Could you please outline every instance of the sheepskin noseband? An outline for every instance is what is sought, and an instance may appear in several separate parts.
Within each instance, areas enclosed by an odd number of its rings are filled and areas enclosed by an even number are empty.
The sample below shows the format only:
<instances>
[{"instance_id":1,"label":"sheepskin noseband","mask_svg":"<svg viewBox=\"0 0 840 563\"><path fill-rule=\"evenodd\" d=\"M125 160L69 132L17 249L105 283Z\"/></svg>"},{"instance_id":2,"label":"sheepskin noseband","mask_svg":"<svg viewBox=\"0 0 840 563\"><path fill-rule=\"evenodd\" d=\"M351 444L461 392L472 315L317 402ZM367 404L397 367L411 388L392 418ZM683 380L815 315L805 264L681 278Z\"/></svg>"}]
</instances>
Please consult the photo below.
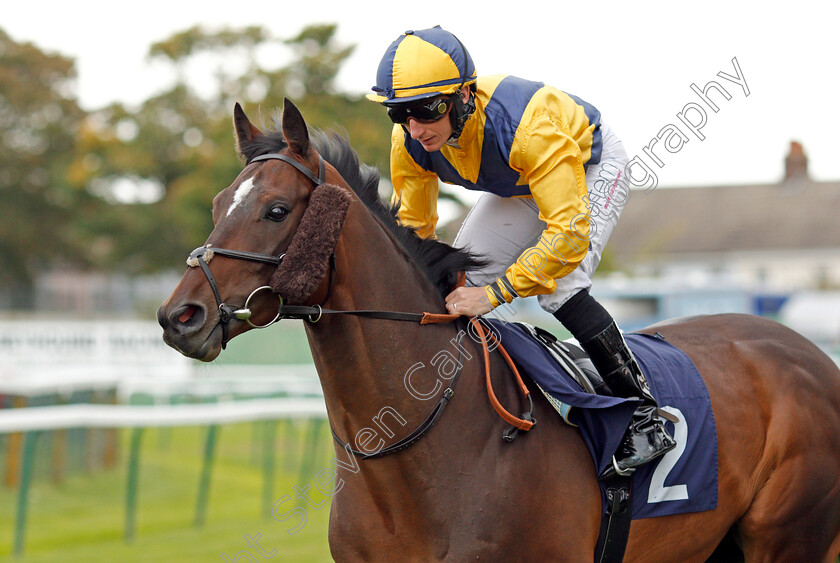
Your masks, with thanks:
<instances>
[{"instance_id":1,"label":"sheepskin noseband","mask_svg":"<svg viewBox=\"0 0 840 563\"><path fill-rule=\"evenodd\" d=\"M269 284L288 304L300 304L313 294L329 271L329 259L338 242L352 197L347 190L336 185L324 184L314 190L297 230L286 252L282 263L273 274Z\"/></svg>"}]
</instances>

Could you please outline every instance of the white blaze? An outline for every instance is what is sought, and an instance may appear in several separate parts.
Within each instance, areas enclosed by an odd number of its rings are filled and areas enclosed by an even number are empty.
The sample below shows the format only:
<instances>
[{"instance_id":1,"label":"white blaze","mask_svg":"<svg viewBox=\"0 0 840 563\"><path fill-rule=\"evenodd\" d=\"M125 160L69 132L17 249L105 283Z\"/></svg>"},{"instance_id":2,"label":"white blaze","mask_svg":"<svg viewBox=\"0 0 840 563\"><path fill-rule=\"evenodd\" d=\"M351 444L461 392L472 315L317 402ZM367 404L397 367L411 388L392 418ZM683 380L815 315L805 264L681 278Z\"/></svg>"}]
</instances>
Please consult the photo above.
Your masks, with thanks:
<instances>
[{"instance_id":1,"label":"white blaze","mask_svg":"<svg viewBox=\"0 0 840 563\"><path fill-rule=\"evenodd\" d=\"M254 187L253 177L241 182L234 195L233 202L227 211L226 216L229 216L232 212L247 196Z\"/></svg>"}]
</instances>

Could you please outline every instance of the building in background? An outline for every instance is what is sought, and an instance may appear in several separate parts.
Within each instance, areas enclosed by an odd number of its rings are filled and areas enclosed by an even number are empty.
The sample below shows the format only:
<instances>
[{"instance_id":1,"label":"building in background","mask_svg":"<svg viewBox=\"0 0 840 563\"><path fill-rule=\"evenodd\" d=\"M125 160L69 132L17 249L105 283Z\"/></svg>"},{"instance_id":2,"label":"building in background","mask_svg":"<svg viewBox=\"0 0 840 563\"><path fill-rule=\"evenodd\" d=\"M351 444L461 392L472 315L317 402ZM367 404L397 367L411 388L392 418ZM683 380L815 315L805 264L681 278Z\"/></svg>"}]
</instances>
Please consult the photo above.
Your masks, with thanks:
<instances>
[{"instance_id":1,"label":"building in background","mask_svg":"<svg viewBox=\"0 0 840 563\"><path fill-rule=\"evenodd\" d=\"M792 142L785 163L785 176L776 184L654 189L634 192L608 244L611 261L625 276L607 276L596 282L593 292L616 309L616 316L633 326L675 316L722 312L752 313L776 318L831 350L840 350L840 181L818 182L809 178L807 157L800 142Z\"/></svg>"},{"instance_id":2,"label":"building in background","mask_svg":"<svg viewBox=\"0 0 840 563\"><path fill-rule=\"evenodd\" d=\"M786 161L784 178L777 184L679 188L659 188L646 192L635 190L610 240L608 247L617 266L632 275L701 280L729 279L744 286L779 292L822 289L840 289L840 181L816 182L809 177L806 156L801 144L792 141Z\"/></svg>"}]
</instances>

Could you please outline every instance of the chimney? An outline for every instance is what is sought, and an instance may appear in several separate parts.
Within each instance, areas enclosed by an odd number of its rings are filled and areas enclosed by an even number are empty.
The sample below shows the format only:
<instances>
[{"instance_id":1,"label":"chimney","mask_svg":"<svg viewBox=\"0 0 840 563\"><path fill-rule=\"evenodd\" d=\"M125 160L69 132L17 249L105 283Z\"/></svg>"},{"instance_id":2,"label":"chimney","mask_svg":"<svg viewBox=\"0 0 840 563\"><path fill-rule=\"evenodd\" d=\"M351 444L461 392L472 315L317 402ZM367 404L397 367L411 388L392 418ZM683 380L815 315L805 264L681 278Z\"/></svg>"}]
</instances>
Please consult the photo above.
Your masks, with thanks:
<instances>
[{"instance_id":1,"label":"chimney","mask_svg":"<svg viewBox=\"0 0 840 563\"><path fill-rule=\"evenodd\" d=\"M785 176L783 181L796 180L800 179L804 180L808 180L808 171L807 167L808 159L804 152L802 144L796 141L791 141L790 146L790 150L785 160Z\"/></svg>"}]
</instances>

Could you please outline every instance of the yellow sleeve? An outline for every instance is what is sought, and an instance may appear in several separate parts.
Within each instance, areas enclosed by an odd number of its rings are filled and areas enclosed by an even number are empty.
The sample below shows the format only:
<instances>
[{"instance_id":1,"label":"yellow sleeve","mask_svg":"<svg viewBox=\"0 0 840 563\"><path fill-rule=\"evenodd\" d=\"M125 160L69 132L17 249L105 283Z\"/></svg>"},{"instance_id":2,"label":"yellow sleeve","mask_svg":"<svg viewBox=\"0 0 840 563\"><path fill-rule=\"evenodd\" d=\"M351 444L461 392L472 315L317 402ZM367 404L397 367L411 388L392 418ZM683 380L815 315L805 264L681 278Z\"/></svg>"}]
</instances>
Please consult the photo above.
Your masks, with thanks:
<instances>
[{"instance_id":1,"label":"yellow sleeve","mask_svg":"<svg viewBox=\"0 0 840 563\"><path fill-rule=\"evenodd\" d=\"M427 171L417 164L407 151L404 145L404 130L396 124L392 132L390 160L391 178L394 189L393 199L400 202L399 217L402 224L416 229L419 235L424 238L434 238L436 225L438 220L437 203L439 185L437 175L432 172Z\"/></svg>"},{"instance_id":2,"label":"yellow sleeve","mask_svg":"<svg viewBox=\"0 0 840 563\"><path fill-rule=\"evenodd\" d=\"M525 250L505 274L505 279L487 287L487 295L493 305L498 306L501 302L495 295L500 295L507 303L517 296L522 297L552 293L556 288L556 280L572 272L587 254L590 225L587 205L588 197L584 166L584 156L577 141L573 138L566 112L558 100L549 96L543 98L541 103L534 104L534 99L527 109L515 136L510 156L510 165L521 173L520 181L527 183L540 212L539 217L547 225L536 245ZM507 280L517 295L511 295L505 286Z\"/></svg>"}]
</instances>

